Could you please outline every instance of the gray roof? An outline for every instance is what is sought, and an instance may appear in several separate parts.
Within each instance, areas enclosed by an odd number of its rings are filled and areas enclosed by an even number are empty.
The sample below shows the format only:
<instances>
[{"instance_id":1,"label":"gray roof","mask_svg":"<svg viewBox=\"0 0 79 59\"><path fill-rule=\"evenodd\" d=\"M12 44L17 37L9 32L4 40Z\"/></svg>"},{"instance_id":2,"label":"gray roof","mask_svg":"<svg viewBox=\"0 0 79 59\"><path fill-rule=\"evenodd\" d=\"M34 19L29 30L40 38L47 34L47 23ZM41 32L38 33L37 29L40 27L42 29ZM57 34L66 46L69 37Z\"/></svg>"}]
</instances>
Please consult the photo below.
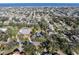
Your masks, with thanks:
<instances>
[{"instance_id":1,"label":"gray roof","mask_svg":"<svg viewBox=\"0 0 79 59\"><path fill-rule=\"evenodd\" d=\"M32 44L36 46L40 45L40 42L31 42Z\"/></svg>"},{"instance_id":2,"label":"gray roof","mask_svg":"<svg viewBox=\"0 0 79 59\"><path fill-rule=\"evenodd\" d=\"M7 28L0 28L0 31L5 32L7 31Z\"/></svg>"},{"instance_id":3,"label":"gray roof","mask_svg":"<svg viewBox=\"0 0 79 59\"><path fill-rule=\"evenodd\" d=\"M19 34L30 34L31 30L30 28L23 28L19 30Z\"/></svg>"}]
</instances>

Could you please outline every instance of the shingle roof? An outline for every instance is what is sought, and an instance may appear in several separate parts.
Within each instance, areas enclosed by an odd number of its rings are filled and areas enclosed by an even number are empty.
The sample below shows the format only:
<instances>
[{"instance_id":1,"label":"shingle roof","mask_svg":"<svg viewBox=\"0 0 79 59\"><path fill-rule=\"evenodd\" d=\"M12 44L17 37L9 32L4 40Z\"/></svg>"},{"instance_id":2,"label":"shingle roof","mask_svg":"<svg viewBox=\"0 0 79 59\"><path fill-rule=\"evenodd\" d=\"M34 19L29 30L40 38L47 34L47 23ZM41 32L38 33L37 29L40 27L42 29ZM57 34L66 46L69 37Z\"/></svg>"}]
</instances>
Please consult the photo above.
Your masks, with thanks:
<instances>
[{"instance_id":1,"label":"shingle roof","mask_svg":"<svg viewBox=\"0 0 79 59\"><path fill-rule=\"evenodd\" d=\"M0 31L6 32L7 30L7 28L0 28Z\"/></svg>"},{"instance_id":2,"label":"shingle roof","mask_svg":"<svg viewBox=\"0 0 79 59\"><path fill-rule=\"evenodd\" d=\"M31 30L30 28L23 28L19 30L19 34L30 34Z\"/></svg>"}]
</instances>

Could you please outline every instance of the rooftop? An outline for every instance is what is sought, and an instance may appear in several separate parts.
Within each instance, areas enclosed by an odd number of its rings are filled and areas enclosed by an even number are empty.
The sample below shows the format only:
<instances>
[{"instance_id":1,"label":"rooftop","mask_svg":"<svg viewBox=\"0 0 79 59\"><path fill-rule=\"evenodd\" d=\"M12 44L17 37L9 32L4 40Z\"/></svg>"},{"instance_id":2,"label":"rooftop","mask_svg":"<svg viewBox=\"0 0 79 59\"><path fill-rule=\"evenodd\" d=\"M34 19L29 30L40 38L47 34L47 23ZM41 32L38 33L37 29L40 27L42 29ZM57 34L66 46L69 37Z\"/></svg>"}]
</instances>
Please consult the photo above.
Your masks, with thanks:
<instances>
[{"instance_id":1,"label":"rooftop","mask_svg":"<svg viewBox=\"0 0 79 59\"><path fill-rule=\"evenodd\" d=\"M19 34L30 34L31 30L30 28L22 28L19 30Z\"/></svg>"}]
</instances>

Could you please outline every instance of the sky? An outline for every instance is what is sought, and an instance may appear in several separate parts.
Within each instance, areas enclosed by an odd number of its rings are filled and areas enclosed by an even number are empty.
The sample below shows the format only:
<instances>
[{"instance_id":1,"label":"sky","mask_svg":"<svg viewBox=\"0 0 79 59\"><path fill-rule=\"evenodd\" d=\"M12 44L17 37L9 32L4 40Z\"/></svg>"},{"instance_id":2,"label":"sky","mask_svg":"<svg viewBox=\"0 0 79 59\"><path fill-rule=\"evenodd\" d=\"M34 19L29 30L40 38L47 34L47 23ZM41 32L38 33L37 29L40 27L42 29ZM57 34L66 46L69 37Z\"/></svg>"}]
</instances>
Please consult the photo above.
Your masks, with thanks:
<instances>
[{"instance_id":1,"label":"sky","mask_svg":"<svg viewBox=\"0 0 79 59\"><path fill-rule=\"evenodd\" d=\"M11 7L24 6L35 6L33 7L38 6L48 6L55 7L53 6L62 7L79 7L79 3L0 3L0 7Z\"/></svg>"}]
</instances>

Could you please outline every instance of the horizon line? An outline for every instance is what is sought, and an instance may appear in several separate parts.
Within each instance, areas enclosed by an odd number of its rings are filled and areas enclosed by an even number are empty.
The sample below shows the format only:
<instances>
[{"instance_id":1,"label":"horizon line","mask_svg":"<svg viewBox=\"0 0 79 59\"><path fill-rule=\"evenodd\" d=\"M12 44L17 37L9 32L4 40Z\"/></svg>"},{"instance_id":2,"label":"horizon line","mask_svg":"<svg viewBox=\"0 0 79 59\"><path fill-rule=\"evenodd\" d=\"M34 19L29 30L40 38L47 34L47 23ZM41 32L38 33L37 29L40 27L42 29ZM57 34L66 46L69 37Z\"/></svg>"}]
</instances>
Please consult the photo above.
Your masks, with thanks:
<instances>
[{"instance_id":1,"label":"horizon line","mask_svg":"<svg viewBox=\"0 0 79 59\"><path fill-rule=\"evenodd\" d=\"M0 3L0 7L22 7L20 6L28 7L26 6L33 7L33 6L36 7L41 7L39 6L46 7L44 6L49 7L79 7L79 3Z\"/></svg>"}]
</instances>

